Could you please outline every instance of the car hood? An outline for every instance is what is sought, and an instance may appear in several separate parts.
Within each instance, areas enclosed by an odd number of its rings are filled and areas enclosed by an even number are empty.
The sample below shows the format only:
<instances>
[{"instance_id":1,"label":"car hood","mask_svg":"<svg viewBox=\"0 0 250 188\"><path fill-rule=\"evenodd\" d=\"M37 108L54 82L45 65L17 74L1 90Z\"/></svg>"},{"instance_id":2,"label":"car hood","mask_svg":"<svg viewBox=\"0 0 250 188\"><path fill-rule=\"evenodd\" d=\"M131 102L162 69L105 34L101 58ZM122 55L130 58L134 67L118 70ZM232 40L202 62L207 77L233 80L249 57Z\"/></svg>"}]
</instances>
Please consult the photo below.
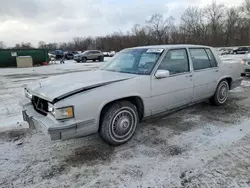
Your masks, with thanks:
<instances>
[{"instance_id":1,"label":"car hood","mask_svg":"<svg viewBox=\"0 0 250 188\"><path fill-rule=\"evenodd\" d=\"M98 71L90 71L66 74L58 76L54 76L40 81L32 84L26 87L26 90L31 94L39 97L54 103L65 98L78 93L82 92L99 87L109 84L126 80L137 76L139 75L130 74L115 72L96 70Z\"/></svg>"}]
</instances>

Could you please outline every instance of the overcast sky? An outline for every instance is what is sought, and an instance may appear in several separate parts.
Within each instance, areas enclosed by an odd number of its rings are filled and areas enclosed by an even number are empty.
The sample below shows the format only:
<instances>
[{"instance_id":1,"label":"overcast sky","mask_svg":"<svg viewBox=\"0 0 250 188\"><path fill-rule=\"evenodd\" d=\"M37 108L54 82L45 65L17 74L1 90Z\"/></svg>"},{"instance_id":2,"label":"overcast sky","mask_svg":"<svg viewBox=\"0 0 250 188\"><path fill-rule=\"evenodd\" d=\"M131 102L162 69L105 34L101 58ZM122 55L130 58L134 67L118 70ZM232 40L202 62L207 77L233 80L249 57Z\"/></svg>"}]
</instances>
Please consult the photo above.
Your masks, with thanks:
<instances>
[{"instance_id":1,"label":"overcast sky","mask_svg":"<svg viewBox=\"0 0 250 188\"><path fill-rule=\"evenodd\" d=\"M73 37L96 36L100 36L112 33L116 31L127 31L135 24L144 24L146 19L147 19L153 14L157 13L162 14L165 16L172 16L177 20L179 20L182 13L189 5L203 6L213 1L211 0L0 0L0 41L4 41L7 46L12 46L23 41L30 42L36 46L39 41L52 42L61 42L70 41ZM242 0L216 0L219 2L226 2L225 4L229 6L238 5L244 1Z\"/></svg>"}]
</instances>

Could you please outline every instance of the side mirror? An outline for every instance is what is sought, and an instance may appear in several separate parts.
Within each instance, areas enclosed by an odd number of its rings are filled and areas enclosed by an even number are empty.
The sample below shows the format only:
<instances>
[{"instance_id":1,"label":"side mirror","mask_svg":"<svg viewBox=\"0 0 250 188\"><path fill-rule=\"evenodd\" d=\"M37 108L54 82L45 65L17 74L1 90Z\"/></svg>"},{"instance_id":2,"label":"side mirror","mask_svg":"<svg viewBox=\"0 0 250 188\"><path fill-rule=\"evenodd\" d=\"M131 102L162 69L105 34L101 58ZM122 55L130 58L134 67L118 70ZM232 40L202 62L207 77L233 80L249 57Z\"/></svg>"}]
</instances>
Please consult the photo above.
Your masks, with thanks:
<instances>
[{"instance_id":1,"label":"side mirror","mask_svg":"<svg viewBox=\"0 0 250 188\"><path fill-rule=\"evenodd\" d=\"M158 79L165 78L170 76L170 72L167 70L157 70L155 74L155 77Z\"/></svg>"}]
</instances>

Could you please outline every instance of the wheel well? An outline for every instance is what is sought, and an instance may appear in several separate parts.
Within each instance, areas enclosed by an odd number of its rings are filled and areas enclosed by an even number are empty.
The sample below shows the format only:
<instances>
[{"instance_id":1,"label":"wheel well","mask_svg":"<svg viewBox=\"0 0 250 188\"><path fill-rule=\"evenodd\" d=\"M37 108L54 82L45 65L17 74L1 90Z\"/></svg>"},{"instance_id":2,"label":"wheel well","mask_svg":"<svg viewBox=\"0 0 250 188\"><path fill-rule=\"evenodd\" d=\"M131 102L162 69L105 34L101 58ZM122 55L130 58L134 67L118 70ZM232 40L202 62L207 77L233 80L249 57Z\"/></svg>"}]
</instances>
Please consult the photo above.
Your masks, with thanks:
<instances>
[{"instance_id":1,"label":"wheel well","mask_svg":"<svg viewBox=\"0 0 250 188\"><path fill-rule=\"evenodd\" d=\"M118 101L126 100L130 102L136 106L139 116L140 121L143 118L144 114L144 106L143 102L141 98L137 96L131 96L133 97L128 97L115 100L108 103L102 108L99 121L99 125L101 123L104 113L109 106Z\"/></svg>"},{"instance_id":2,"label":"wheel well","mask_svg":"<svg viewBox=\"0 0 250 188\"><path fill-rule=\"evenodd\" d=\"M229 77L224 79L228 82L229 88L230 89L231 89L232 83L232 78Z\"/></svg>"}]
</instances>

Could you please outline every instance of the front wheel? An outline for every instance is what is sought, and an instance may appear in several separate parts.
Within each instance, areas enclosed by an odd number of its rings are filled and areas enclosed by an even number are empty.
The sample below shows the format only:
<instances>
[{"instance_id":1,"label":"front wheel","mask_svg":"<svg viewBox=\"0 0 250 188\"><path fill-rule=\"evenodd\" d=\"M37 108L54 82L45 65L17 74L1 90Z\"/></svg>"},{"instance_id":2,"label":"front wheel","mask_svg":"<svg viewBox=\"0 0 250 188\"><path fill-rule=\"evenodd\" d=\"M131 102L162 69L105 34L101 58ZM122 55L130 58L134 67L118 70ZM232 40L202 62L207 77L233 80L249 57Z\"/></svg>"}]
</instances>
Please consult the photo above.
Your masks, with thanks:
<instances>
[{"instance_id":1,"label":"front wheel","mask_svg":"<svg viewBox=\"0 0 250 188\"><path fill-rule=\"evenodd\" d=\"M104 113L101 119L101 123L99 133L102 139L108 143L112 145L120 145L125 143L129 140L131 139L135 132L137 125L139 121L137 109L133 104L127 101L121 101L113 103L106 108Z\"/></svg>"},{"instance_id":2,"label":"front wheel","mask_svg":"<svg viewBox=\"0 0 250 188\"><path fill-rule=\"evenodd\" d=\"M214 105L219 106L224 104L224 102L225 104L228 98L229 86L229 85L227 81L228 80L222 80L218 85L216 91L214 95L210 100L210 102Z\"/></svg>"},{"instance_id":3,"label":"front wheel","mask_svg":"<svg viewBox=\"0 0 250 188\"><path fill-rule=\"evenodd\" d=\"M82 57L82 62L86 62L87 61L86 57Z\"/></svg>"}]
</instances>

